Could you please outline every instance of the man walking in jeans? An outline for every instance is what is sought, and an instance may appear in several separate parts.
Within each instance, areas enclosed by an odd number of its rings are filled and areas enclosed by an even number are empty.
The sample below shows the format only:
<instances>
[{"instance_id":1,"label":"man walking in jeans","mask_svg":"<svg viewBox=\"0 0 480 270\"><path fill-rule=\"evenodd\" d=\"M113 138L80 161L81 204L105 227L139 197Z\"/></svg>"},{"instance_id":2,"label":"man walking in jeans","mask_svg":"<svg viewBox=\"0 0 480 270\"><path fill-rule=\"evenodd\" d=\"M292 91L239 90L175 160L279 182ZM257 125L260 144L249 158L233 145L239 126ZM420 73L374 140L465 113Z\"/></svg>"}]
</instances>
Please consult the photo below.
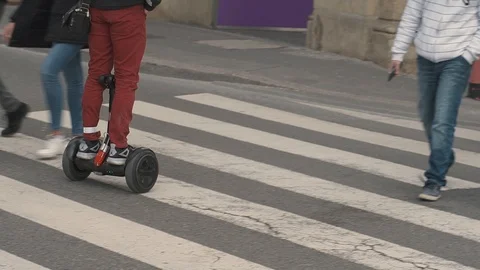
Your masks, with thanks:
<instances>
[{"instance_id":1,"label":"man walking in jeans","mask_svg":"<svg viewBox=\"0 0 480 270\"><path fill-rule=\"evenodd\" d=\"M457 118L460 104L469 79L472 63L477 59L480 52L480 38L479 23L480 1L460 0L408 0L407 4L400 22L392 50L392 67L398 75L400 69L400 65L410 45L414 41L417 54L417 60L419 95L418 109L430 147L429 167L424 174L426 181L419 199L434 201L440 198L440 188L446 185L446 174L455 161L455 155L452 149Z\"/></svg>"},{"instance_id":2,"label":"man walking in jeans","mask_svg":"<svg viewBox=\"0 0 480 270\"><path fill-rule=\"evenodd\" d=\"M86 81L82 104L83 109L84 137L84 142L80 145L77 157L84 159L91 159L95 157L100 145L99 141L100 133L96 128L102 103L102 96L104 88L98 83L98 78L102 75L108 74L115 68L116 90L112 106L110 125L111 150L107 159L108 164L123 165L131 150L127 142L127 136L129 132L129 125L132 119L132 113L139 76L139 70L146 46L146 12L152 10L159 4L161 0L94 0L90 11L91 17L91 28L89 36L89 48L90 56L88 76Z\"/></svg>"}]
</instances>

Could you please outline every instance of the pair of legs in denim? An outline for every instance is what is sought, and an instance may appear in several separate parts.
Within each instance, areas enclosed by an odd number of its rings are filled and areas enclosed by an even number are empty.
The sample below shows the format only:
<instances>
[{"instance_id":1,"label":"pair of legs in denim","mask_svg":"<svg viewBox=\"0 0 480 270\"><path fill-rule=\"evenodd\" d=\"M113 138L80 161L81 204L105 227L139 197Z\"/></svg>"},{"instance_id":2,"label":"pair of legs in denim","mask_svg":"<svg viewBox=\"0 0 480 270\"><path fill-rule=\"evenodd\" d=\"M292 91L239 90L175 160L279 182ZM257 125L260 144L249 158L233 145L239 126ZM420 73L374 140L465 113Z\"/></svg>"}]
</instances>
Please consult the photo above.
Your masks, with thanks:
<instances>
[{"instance_id":1,"label":"pair of legs in denim","mask_svg":"<svg viewBox=\"0 0 480 270\"><path fill-rule=\"evenodd\" d=\"M424 190L420 198L427 200L437 200L440 196L440 187L446 185L446 176L450 168L455 163L455 155L453 151L454 134L460 105L469 80L472 65L461 56L450 60L437 63L432 62L420 56L417 60L419 91L419 100L418 107L421 120L424 126L430 149L429 166L424 175L426 179Z\"/></svg>"},{"instance_id":2,"label":"pair of legs in denim","mask_svg":"<svg viewBox=\"0 0 480 270\"><path fill-rule=\"evenodd\" d=\"M63 99L63 89L58 76L62 71L66 81L67 89L67 101L70 113L72 128L72 135L78 136L83 134L82 110L81 103L84 89L84 82L83 71L81 65L81 51L83 45L60 43L54 43L41 67L41 76L46 102L50 111L51 125L51 129L52 133L47 140L45 148L38 151L37 154L40 158L52 158L62 153L67 143L64 136L60 132L64 100Z\"/></svg>"}]
</instances>

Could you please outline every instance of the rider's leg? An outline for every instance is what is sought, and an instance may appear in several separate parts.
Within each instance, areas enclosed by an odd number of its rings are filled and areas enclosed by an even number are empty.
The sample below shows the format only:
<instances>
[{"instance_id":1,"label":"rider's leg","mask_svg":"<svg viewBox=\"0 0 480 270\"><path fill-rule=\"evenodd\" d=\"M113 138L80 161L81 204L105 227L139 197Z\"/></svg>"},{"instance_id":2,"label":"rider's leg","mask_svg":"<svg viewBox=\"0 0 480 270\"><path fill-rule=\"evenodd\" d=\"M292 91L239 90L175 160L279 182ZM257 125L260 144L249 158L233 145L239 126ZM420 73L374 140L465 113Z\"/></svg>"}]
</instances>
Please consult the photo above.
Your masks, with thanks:
<instances>
[{"instance_id":1,"label":"rider's leg","mask_svg":"<svg viewBox=\"0 0 480 270\"><path fill-rule=\"evenodd\" d=\"M90 159L94 158L99 149L100 143L99 144L100 132L97 128L101 108L103 100L103 93L104 87L97 81L101 75L109 74L112 70L113 66L113 49L110 34L110 25L105 17L105 11L93 8L91 8L91 28L89 36L89 49L90 59L87 79L85 83L85 88L82 100L83 131L84 141L80 146L77 157L84 159Z\"/></svg>"},{"instance_id":2,"label":"rider's leg","mask_svg":"<svg viewBox=\"0 0 480 270\"><path fill-rule=\"evenodd\" d=\"M140 65L146 48L146 15L144 11L143 5L138 5L127 8L109 11L106 15L108 21L111 22L111 38L113 45L115 70L116 88L111 115L110 128L110 135L112 146L107 162L116 165L121 165L125 163L127 157L131 150L128 146L127 139L129 132L129 126L132 119L132 113L135 96L135 92L138 86Z\"/></svg>"}]
</instances>

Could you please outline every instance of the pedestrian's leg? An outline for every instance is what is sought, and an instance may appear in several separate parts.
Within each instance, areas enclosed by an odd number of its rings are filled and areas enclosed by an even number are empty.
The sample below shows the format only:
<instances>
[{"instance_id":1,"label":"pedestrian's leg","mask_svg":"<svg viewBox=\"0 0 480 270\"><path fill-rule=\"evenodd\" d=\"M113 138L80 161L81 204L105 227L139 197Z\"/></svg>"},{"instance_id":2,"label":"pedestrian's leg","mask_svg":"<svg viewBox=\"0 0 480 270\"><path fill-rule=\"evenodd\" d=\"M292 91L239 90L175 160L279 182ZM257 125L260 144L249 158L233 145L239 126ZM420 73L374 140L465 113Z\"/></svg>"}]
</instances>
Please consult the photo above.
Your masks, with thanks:
<instances>
[{"instance_id":1,"label":"pedestrian's leg","mask_svg":"<svg viewBox=\"0 0 480 270\"><path fill-rule=\"evenodd\" d=\"M70 112L70 116L72 125L72 136L83 136L82 106L82 98L84 90L83 76L83 72L81 64L81 46L79 46L78 51L76 55L67 65L64 70L64 75L66 80L67 86L67 99Z\"/></svg>"},{"instance_id":2,"label":"pedestrian's leg","mask_svg":"<svg viewBox=\"0 0 480 270\"><path fill-rule=\"evenodd\" d=\"M453 147L454 135L460 104L470 76L471 66L462 56L442 63L442 67L435 103L435 112L432 125L431 138L431 153L429 159L429 168L426 173L427 181L425 184L424 191L419 197L426 200L437 200L440 196L440 187L446 184L445 178L451 165L453 165L454 159Z\"/></svg>"},{"instance_id":3,"label":"pedestrian's leg","mask_svg":"<svg viewBox=\"0 0 480 270\"><path fill-rule=\"evenodd\" d=\"M100 132L97 128L100 113L103 100L103 93L104 87L99 84L98 80L101 75L109 74L112 70L113 66L113 49L110 36L110 25L104 16L104 12L112 12L110 11L102 11L91 7L91 28L89 36L89 51L90 57L88 73L82 100L83 133L84 141L80 146L76 157L83 159L90 159L94 158L99 149L99 145Z\"/></svg>"},{"instance_id":4,"label":"pedestrian's leg","mask_svg":"<svg viewBox=\"0 0 480 270\"><path fill-rule=\"evenodd\" d=\"M48 138L44 149L37 150L37 155L41 158L51 158L62 154L67 142L61 132L61 125L63 105L63 89L60 83L59 76L60 72L67 66L76 55L79 49L79 45L68 44L64 43L55 43L52 47L48 55L41 66L41 76L45 95L51 118L51 127L52 133Z\"/></svg>"},{"instance_id":5,"label":"pedestrian's leg","mask_svg":"<svg viewBox=\"0 0 480 270\"><path fill-rule=\"evenodd\" d=\"M12 93L8 91L2 80L0 78L0 104L2 107L7 113L16 111L19 107L21 103Z\"/></svg>"},{"instance_id":6,"label":"pedestrian's leg","mask_svg":"<svg viewBox=\"0 0 480 270\"><path fill-rule=\"evenodd\" d=\"M431 128L434 116L435 99L438 83L439 74L436 70L434 63L418 55L417 60L418 86L419 91L418 110L420 118L423 124L427 140L430 146L431 138Z\"/></svg>"},{"instance_id":7,"label":"pedestrian's leg","mask_svg":"<svg viewBox=\"0 0 480 270\"><path fill-rule=\"evenodd\" d=\"M418 111L420 119L422 122L427 141L431 151L431 128L433 120L434 114L435 102L435 98L438 84L439 74L440 74L436 64L418 55L417 60L418 94L419 97L418 102ZM419 176L422 180L426 181L425 171L423 174Z\"/></svg>"},{"instance_id":8,"label":"pedestrian's leg","mask_svg":"<svg viewBox=\"0 0 480 270\"><path fill-rule=\"evenodd\" d=\"M10 93L5 86L2 80L0 78L0 103L3 109L5 110L8 121L8 126L2 130L1 135L4 136L10 136L18 132L25 117L29 111L28 105L22 102L21 102Z\"/></svg>"},{"instance_id":9,"label":"pedestrian's leg","mask_svg":"<svg viewBox=\"0 0 480 270\"><path fill-rule=\"evenodd\" d=\"M112 147L110 154L107 160L110 164L120 165L124 164L131 149L128 148L127 137L129 133L129 126L132 119L132 112L135 99L135 92L138 86L140 65L146 48L146 16L142 5L138 5L132 7L112 12L110 19L112 22L111 33L114 50L115 75L116 79L116 91L112 109L112 116L110 124Z\"/></svg>"}]
</instances>

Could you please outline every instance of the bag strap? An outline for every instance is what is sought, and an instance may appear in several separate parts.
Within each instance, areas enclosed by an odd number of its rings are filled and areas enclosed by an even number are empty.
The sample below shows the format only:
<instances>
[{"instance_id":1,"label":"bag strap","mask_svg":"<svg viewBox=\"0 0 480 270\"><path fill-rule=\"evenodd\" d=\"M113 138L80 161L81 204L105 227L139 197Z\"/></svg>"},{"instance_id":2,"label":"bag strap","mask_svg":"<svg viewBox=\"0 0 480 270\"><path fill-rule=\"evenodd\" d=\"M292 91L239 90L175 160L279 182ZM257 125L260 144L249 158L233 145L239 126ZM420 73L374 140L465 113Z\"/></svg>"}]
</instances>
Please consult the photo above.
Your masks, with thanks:
<instances>
[{"instance_id":1,"label":"bag strap","mask_svg":"<svg viewBox=\"0 0 480 270\"><path fill-rule=\"evenodd\" d=\"M88 9L91 5L92 0L91 2L91 0L80 0L81 7L83 4L88 5Z\"/></svg>"},{"instance_id":2,"label":"bag strap","mask_svg":"<svg viewBox=\"0 0 480 270\"><path fill-rule=\"evenodd\" d=\"M79 0L78 4L77 4L80 9L85 13L87 17L90 17L89 13L91 5L92 0Z\"/></svg>"}]
</instances>

